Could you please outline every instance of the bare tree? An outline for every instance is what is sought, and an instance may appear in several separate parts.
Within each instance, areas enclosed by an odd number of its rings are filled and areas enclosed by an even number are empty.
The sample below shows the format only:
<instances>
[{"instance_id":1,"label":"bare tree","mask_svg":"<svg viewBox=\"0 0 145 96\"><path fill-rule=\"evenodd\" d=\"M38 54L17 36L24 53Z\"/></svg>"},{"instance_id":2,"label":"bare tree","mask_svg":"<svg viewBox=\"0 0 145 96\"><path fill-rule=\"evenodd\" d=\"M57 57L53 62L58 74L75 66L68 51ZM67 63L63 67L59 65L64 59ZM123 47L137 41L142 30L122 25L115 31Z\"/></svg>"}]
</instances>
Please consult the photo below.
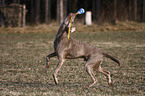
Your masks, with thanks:
<instances>
[{"instance_id":1,"label":"bare tree","mask_svg":"<svg viewBox=\"0 0 145 96\"><path fill-rule=\"evenodd\" d=\"M63 3L64 3L63 6L64 16L63 14L64 18L67 16L67 11L68 7L67 6L68 0L64 0Z\"/></svg>"},{"instance_id":2,"label":"bare tree","mask_svg":"<svg viewBox=\"0 0 145 96\"><path fill-rule=\"evenodd\" d=\"M51 0L45 0L45 21L46 23L50 23L51 17Z\"/></svg>"},{"instance_id":3,"label":"bare tree","mask_svg":"<svg viewBox=\"0 0 145 96\"><path fill-rule=\"evenodd\" d=\"M101 1L99 0L93 0L92 3L93 8L92 6L93 19L93 22L97 22L99 18L100 14L101 6Z\"/></svg>"},{"instance_id":4,"label":"bare tree","mask_svg":"<svg viewBox=\"0 0 145 96\"><path fill-rule=\"evenodd\" d=\"M143 20L145 23L145 0L143 0Z\"/></svg>"},{"instance_id":5,"label":"bare tree","mask_svg":"<svg viewBox=\"0 0 145 96\"><path fill-rule=\"evenodd\" d=\"M137 0L134 0L133 7L134 5L134 16L133 14L134 18L135 22L137 19Z\"/></svg>"},{"instance_id":6,"label":"bare tree","mask_svg":"<svg viewBox=\"0 0 145 96\"><path fill-rule=\"evenodd\" d=\"M116 19L117 15L117 0L114 0L113 4L114 2L113 6L114 4L113 9L113 17L112 24L116 24L116 21L117 17Z\"/></svg>"},{"instance_id":7,"label":"bare tree","mask_svg":"<svg viewBox=\"0 0 145 96\"><path fill-rule=\"evenodd\" d=\"M60 0L57 0L57 23L60 23Z\"/></svg>"},{"instance_id":8,"label":"bare tree","mask_svg":"<svg viewBox=\"0 0 145 96\"><path fill-rule=\"evenodd\" d=\"M1 4L4 5L5 5L5 0L1 0Z\"/></svg>"},{"instance_id":9,"label":"bare tree","mask_svg":"<svg viewBox=\"0 0 145 96\"><path fill-rule=\"evenodd\" d=\"M64 12L63 7L63 0L60 0L60 23L62 23L64 18L63 14L64 14L63 10Z\"/></svg>"},{"instance_id":10,"label":"bare tree","mask_svg":"<svg viewBox=\"0 0 145 96\"><path fill-rule=\"evenodd\" d=\"M40 21L40 0L35 0L35 21L37 25Z\"/></svg>"},{"instance_id":11,"label":"bare tree","mask_svg":"<svg viewBox=\"0 0 145 96\"><path fill-rule=\"evenodd\" d=\"M34 0L31 0L31 4L30 13L30 17L31 19L30 20L31 24L34 24L34 10L35 12L34 4Z\"/></svg>"},{"instance_id":12,"label":"bare tree","mask_svg":"<svg viewBox=\"0 0 145 96\"><path fill-rule=\"evenodd\" d=\"M132 18L132 0L129 0L129 4L128 11L129 9L128 14L128 20L132 20L131 16Z\"/></svg>"},{"instance_id":13,"label":"bare tree","mask_svg":"<svg viewBox=\"0 0 145 96\"><path fill-rule=\"evenodd\" d=\"M68 11L64 8L67 8L67 3L66 5L67 0L57 0L57 21L58 23L62 23L64 19L65 14L66 16L66 11Z\"/></svg>"}]
</instances>

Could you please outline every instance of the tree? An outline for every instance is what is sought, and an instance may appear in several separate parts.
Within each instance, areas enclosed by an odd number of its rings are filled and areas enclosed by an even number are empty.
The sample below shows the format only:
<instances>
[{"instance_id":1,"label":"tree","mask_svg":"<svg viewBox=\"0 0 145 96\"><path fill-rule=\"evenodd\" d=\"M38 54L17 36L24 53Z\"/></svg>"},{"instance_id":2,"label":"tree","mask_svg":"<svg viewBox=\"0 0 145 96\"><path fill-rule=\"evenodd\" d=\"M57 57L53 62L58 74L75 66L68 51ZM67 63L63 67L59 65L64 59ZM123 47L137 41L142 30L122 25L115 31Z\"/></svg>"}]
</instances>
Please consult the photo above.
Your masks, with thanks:
<instances>
[{"instance_id":1,"label":"tree","mask_svg":"<svg viewBox=\"0 0 145 96\"><path fill-rule=\"evenodd\" d=\"M57 0L57 21L58 23L62 23L64 19L65 14L66 16L66 12L67 10L66 9L64 10L65 9L63 8L67 8L67 3L66 5L67 0Z\"/></svg>"},{"instance_id":2,"label":"tree","mask_svg":"<svg viewBox=\"0 0 145 96\"><path fill-rule=\"evenodd\" d=\"M60 0L60 23L62 23L64 18L63 14L64 14L63 10L64 12L63 7L63 0Z\"/></svg>"},{"instance_id":3,"label":"tree","mask_svg":"<svg viewBox=\"0 0 145 96\"><path fill-rule=\"evenodd\" d=\"M30 20L31 24L34 24L34 15L35 17L34 12L35 8L34 7L34 0L31 0L30 5L31 3L30 7L31 5L30 12L30 17L31 19Z\"/></svg>"},{"instance_id":4,"label":"tree","mask_svg":"<svg viewBox=\"0 0 145 96\"><path fill-rule=\"evenodd\" d=\"M145 23L145 0L143 0L143 20Z\"/></svg>"},{"instance_id":5,"label":"tree","mask_svg":"<svg viewBox=\"0 0 145 96\"><path fill-rule=\"evenodd\" d=\"M1 4L4 5L5 5L5 0L1 0Z\"/></svg>"},{"instance_id":6,"label":"tree","mask_svg":"<svg viewBox=\"0 0 145 96\"><path fill-rule=\"evenodd\" d=\"M67 15L68 10L67 12L68 7L67 6L68 0L64 0L63 4L64 2L63 6L64 4L63 8L64 12L64 17L68 16Z\"/></svg>"},{"instance_id":7,"label":"tree","mask_svg":"<svg viewBox=\"0 0 145 96\"><path fill-rule=\"evenodd\" d=\"M57 23L60 23L60 0L57 0Z\"/></svg>"},{"instance_id":8,"label":"tree","mask_svg":"<svg viewBox=\"0 0 145 96\"><path fill-rule=\"evenodd\" d=\"M134 0L133 7L134 5L134 13L133 11L134 15L133 14L134 17L134 21L138 20L137 19L137 0Z\"/></svg>"},{"instance_id":9,"label":"tree","mask_svg":"<svg viewBox=\"0 0 145 96\"><path fill-rule=\"evenodd\" d=\"M93 14L93 21L97 22L99 18L100 12L101 7L100 9L101 4L100 6L100 0L93 0L92 5L93 5L92 9L93 8L92 10Z\"/></svg>"},{"instance_id":10,"label":"tree","mask_svg":"<svg viewBox=\"0 0 145 96\"><path fill-rule=\"evenodd\" d=\"M37 25L40 21L40 0L35 0L35 22Z\"/></svg>"},{"instance_id":11,"label":"tree","mask_svg":"<svg viewBox=\"0 0 145 96\"><path fill-rule=\"evenodd\" d=\"M117 14L117 0L114 0L113 4L114 2L113 6L114 4L113 9L113 17L112 24L116 24Z\"/></svg>"},{"instance_id":12,"label":"tree","mask_svg":"<svg viewBox=\"0 0 145 96\"><path fill-rule=\"evenodd\" d=\"M45 21L46 23L50 23L51 17L51 0L45 0Z\"/></svg>"},{"instance_id":13,"label":"tree","mask_svg":"<svg viewBox=\"0 0 145 96\"><path fill-rule=\"evenodd\" d=\"M132 6L133 2L132 4L133 0L129 0L129 9L128 16L128 20L132 20Z\"/></svg>"}]
</instances>

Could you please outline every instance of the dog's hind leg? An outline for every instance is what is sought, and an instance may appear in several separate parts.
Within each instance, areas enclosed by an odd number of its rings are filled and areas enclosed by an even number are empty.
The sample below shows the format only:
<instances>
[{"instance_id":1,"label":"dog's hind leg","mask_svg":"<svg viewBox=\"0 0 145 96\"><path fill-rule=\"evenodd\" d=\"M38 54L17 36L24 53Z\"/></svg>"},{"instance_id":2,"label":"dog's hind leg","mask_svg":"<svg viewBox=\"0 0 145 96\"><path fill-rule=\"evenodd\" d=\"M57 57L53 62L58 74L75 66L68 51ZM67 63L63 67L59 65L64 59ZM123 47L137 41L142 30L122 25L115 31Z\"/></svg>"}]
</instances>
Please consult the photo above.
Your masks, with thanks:
<instances>
[{"instance_id":1,"label":"dog's hind leg","mask_svg":"<svg viewBox=\"0 0 145 96\"><path fill-rule=\"evenodd\" d=\"M112 88L113 87L113 83L112 85L110 73L111 72L103 70L100 65L97 69L97 70L107 76L109 80L109 84Z\"/></svg>"},{"instance_id":2,"label":"dog's hind leg","mask_svg":"<svg viewBox=\"0 0 145 96\"><path fill-rule=\"evenodd\" d=\"M97 82L97 81L94 74L92 69L91 68L90 69L88 65L86 68L86 69L88 73L91 77L93 79L93 83L88 86L91 87Z\"/></svg>"},{"instance_id":3,"label":"dog's hind leg","mask_svg":"<svg viewBox=\"0 0 145 96\"><path fill-rule=\"evenodd\" d=\"M92 64L90 63L86 63L85 67L88 74L89 74L93 81L93 83L88 86L91 87L97 82L97 81L93 72Z\"/></svg>"},{"instance_id":4,"label":"dog's hind leg","mask_svg":"<svg viewBox=\"0 0 145 96\"><path fill-rule=\"evenodd\" d=\"M56 53L54 52L46 56L46 68L49 68L50 64L49 66L49 62L50 58L56 56Z\"/></svg>"},{"instance_id":5,"label":"dog's hind leg","mask_svg":"<svg viewBox=\"0 0 145 96\"><path fill-rule=\"evenodd\" d=\"M56 85L58 85L58 83L57 74L63 64L63 63L65 60L66 59L59 58L59 61L57 66L53 74L53 77Z\"/></svg>"},{"instance_id":6,"label":"dog's hind leg","mask_svg":"<svg viewBox=\"0 0 145 96\"><path fill-rule=\"evenodd\" d=\"M101 59L96 61L93 59L88 61L87 60L86 66L85 66L87 71L93 80L94 82L90 85L88 86L91 87L97 82L97 79L95 77L94 73L93 73L99 66L102 62L102 60Z\"/></svg>"}]
</instances>

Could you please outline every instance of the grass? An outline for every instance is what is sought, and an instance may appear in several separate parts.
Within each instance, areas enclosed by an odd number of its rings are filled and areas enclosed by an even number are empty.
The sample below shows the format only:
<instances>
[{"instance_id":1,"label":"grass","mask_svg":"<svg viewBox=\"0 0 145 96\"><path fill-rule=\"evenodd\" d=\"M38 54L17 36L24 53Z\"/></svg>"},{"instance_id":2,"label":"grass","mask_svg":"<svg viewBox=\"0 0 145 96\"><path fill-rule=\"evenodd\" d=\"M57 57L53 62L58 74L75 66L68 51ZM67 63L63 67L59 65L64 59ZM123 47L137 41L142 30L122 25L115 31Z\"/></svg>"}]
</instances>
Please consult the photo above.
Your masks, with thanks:
<instances>
[{"instance_id":1,"label":"grass","mask_svg":"<svg viewBox=\"0 0 145 96\"><path fill-rule=\"evenodd\" d=\"M130 30L130 27L124 29L120 27L125 25L120 23L120 24L114 26L112 25L106 25L111 27L109 28L116 28L120 29L116 31L113 29L106 30L105 25L95 25L87 27L85 26L76 26L79 28L76 32L71 34L71 36L81 41L89 42L91 44L99 48L103 51L119 59L123 67L119 67L117 64L110 60L105 58L102 66L103 69L109 71L113 74L112 80L114 85L114 89L110 88L108 84L106 78L103 74L96 72L96 76L98 81L94 86L90 88L88 87L92 82L91 78L90 78L85 70L85 63L82 59L68 60L65 62L58 74L59 86L55 86L52 75L57 63L57 58L52 58L50 62L51 64L49 69L45 69L45 56L53 51L53 41L55 37L58 26L50 27L51 25L47 28L46 25L34 26L35 27L29 26L24 27L26 28L1 28L0 37L0 95L54 95L52 96L59 95L66 95L64 96L71 95L100 95L98 96L105 95L116 95L125 96L129 95L134 96L143 96L145 91L145 80L144 75L145 71L145 31L143 25L134 24L128 26L138 26L143 28L141 29L136 29ZM98 30L95 26L99 26Z\"/></svg>"}]
</instances>

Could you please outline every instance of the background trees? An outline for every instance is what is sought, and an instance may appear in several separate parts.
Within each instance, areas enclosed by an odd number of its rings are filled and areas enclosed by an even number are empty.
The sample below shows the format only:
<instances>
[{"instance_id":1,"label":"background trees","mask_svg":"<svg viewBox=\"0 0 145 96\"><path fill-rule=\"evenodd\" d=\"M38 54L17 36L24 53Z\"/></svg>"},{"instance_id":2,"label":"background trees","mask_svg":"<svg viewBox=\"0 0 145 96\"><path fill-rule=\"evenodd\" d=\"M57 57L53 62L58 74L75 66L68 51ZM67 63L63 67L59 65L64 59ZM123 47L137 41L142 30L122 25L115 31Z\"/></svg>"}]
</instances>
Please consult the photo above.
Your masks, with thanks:
<instances>
[{"instance_id":1,"label":"background trees","mask_svg":"<svg viewBox=\"0 0 145 96\"><path fill-rule=\"evenodd\" d=\"M110 23L118 21L127 21L125 20L131 21L135 21L144 22L145 20L145 0L0 0L0 6L12 4L12 3L25 4L27 9L27 13L26 17L27 23L33 24L46 23L50 23L54 20L55 20L59 23L62 22L62 21L66 16L68 14L71 12L76 12L79 8L83 8L87 11L92 11L93 22L95 23L100 22L110 22ZM80 18L80 19L84 19L82 18ZM79 20L82 21L84 20ZM79 15L78 17L79 19Z\"/></svg>"}]
</instances>

